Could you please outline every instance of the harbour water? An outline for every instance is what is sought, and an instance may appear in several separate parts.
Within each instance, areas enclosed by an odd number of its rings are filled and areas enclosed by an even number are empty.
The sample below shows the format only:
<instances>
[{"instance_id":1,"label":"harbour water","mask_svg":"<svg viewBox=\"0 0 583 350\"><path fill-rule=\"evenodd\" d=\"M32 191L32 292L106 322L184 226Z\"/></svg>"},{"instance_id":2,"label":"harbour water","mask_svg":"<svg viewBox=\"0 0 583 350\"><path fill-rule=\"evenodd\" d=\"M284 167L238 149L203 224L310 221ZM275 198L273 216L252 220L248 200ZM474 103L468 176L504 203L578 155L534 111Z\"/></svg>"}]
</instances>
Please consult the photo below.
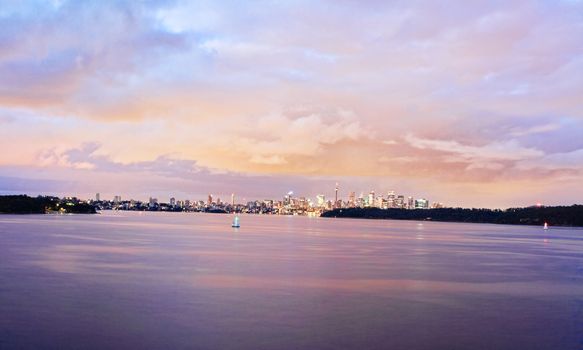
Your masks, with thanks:
<instances>
[{"instance_id":1,"label":"harbour water","mask_svg":"<svg viewBox=\"0 0 583 350\"><path fill-rule=\"evenodd\" d=\"M577 229L496 225L269 216L240 216L241 228L232 228L232 215L180 213L105 212L99 215L0 215L0 349L498 349L583 349L583 230Z\"/></svg>"}]
</instances>

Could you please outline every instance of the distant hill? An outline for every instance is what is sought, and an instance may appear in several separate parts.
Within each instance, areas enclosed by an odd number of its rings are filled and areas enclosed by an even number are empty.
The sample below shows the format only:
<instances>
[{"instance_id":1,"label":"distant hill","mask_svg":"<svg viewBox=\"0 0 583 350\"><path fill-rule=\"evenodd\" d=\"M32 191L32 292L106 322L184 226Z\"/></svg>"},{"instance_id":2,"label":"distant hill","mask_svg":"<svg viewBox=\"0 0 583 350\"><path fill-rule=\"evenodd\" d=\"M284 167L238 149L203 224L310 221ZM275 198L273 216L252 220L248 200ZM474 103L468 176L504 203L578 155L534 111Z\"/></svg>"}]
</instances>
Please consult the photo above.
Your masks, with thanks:
<instances>
[{"instance_id":1,"label":"distant hill","mask_svg":"<svg viewBox=\"0 0 583 350\"><path fill-rule=\"evenodd\" d=\"M321 217L356 218L404 220L424 220L449 222L485 223L527 225L542 225L546 222L552 226L583 226L583 205L566 206L513 208L505 210L450 208L426 209L415 209L411 210L401 209L357 208L334 209L323 213Z\"/></svg>"},{"instance_id":2,"label":"distant hill","mask_svg":"<svg viewBox=\"0 0 583 350\"><path fill-rule=\"evenodd\" d=\"M5 196L0 196L0 213L5 214L41 214L53 212L69 213L92 214L96 213L96 210L94 206L74 199L60 199L56 197L41 196L35 197L31 197L24 195L9 195Z\"/></svg>"}]
</instances>

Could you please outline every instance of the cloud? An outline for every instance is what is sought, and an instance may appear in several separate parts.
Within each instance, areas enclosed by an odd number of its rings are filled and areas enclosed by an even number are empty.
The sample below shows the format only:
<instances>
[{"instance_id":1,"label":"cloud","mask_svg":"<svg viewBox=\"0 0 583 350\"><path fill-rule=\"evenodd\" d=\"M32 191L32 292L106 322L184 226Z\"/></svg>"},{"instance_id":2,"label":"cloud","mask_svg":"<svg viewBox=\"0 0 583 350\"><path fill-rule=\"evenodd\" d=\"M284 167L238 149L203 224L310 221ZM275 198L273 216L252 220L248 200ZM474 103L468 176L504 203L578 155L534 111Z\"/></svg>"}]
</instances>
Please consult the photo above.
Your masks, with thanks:
<instances>
[{"instance_id":1,"label":"cloud","mask_svg":"<svg viewBox=\"0 0 583 350\"><path fill-rule=\"evenodd\" d=\"M287 163L287 161L283 157L275 155L269 156L257 155L253 155L250 160L250 162L260 164L274 165L278 165Z\"/></svg>"},{"instance_id":2,"label":"cloud","mask_svg":"<svg viewBox=\"0 0 583 350\"><path fill-rule=\"evenodd\" d=\"M574 151L569 152L555 153L546 155L535 160L523 160L517 164L517 168L525 170L539 169L556 170L574 170L583 173L583 149L579 149Z\"/></svg>"},{"instance_id":3,"label":"cloud","mask_svg":"<svg viewBox=\"0 0 583 350\"><path fill-rule=\"evenodd\" d=\"M200 173L211 173L209 169L197 166L196 161L172 158L168 155L161 155L150 161L144 161L125 163L113 161L109 156L96 154L101 146L98 142L88 142L77 148L68 149L59 151L55 149L44 151L39 154L39 161L42 166L51 166L66 167L81 170L91 170L103 172L136 173L148 173L181 178L190 176Z\"/></svg>"},{"instance_id":4,"label":"cloud","mask_svg":"<svg viewBox=\"0 0 583 350\"><path fill-rule=\"evenodd\" d=\"M203 169L254 176L300 176L363 177L372 184L388 181L411 181L423 188L425 181L473 183L485 193L497 181L539 181L531 194L573 172L577 149L582 149L583 41L583 28L580 24L581 1L477 1L452 4L432 1L320 1L239 3L230 1L121 1L42 1L5 3L0 9L0 143L0 167L37 167L40 162L45 173L67 171L88 174L118 171L134 175L142 171L162 177L173 176L165 168L187 177L204 173ZM457 192L461 202L469 197L466 189ZM185 186L176 175L176 186Z\"/></svg>"},{"instance_id":5,"label":"cloud","mask_svg":"<svg viewBox=\"0 0 583 350\"><path fill-rule=\"evenodd\" d=\"M437 140L420 138L410 134L405 137L408 143L414 147L421 149L430 149L452 154L449 160L454 161L459 160L471 162L506 161L514 161L542 157L545 153L536 149L523 147L515 140L511 140L499 142L498 141L480 146L465 145L453 140Z\"/></svg>"},{"instance_id":6,"label":"cloud","mask_svg":"<svg viewBox=\"0 0 583 350\"><path fill-rule=\"evenodd\" d=\"M317 157L324 153L327 145L332 145L349 140L356 140L368 137L373 133L362 126L356 115L349 111L330 109L323 110L308 108L302 108L281 113L269 115L257 118L250 118L242 125L236 124L230 129L226 130L225 140L230 146L229 148L248 156L253 163L274 165L287 163L286 156L302 156Z\"/></svg>"},{"instance_id":7,"label":"cloud","mask_svg":"<svg viewBox=\"0 0 583 350\"><path fill-rule=\"evenodd\" d=\"M482 169L493 170L500 170L510 168L515 162L542 158L546 153L533 148L527 148L520 145L516 140L496 141L487 144L476 146L472 145L462 144L454 140L439 140L419 138L409 133L404 139L412 146L422 150L426 149L438 151L444 153L442 160L447 163L458 162L467 163L466 170Z\"/></svg>"},{"instance_id":8,"label":"cloud","mask_svg":"<svg viewBox=\"0 0 583 350\"><path fill-rule=\"evenodd\" d=\"M549 123L547 124L541 125L537 125L519 130L512 131L509 135L517 137L518 136L522 136L534 134L546 133L552 131L558 130L561 126L559 123Z\"/></svg>"}]
</instances>

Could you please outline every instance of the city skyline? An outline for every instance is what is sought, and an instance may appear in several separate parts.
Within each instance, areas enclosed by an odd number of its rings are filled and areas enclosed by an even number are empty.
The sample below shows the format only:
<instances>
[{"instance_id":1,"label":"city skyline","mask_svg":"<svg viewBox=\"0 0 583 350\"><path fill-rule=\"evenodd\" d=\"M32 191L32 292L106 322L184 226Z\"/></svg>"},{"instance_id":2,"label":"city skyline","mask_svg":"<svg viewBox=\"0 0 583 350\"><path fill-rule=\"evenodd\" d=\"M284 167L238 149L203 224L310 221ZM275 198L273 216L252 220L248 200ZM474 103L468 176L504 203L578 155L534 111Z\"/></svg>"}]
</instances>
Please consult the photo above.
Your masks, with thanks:
<instances>
[{"instance_id":1,"label":"city skyline","mask_svg":"<svg viewBox=\"0 0 583 350\"><path fill-rule=\"evenodd\" d=\"M81 2L40 0L31 2L4 2L0 9L0 154L0 194L42 194L91 198L96 193L146 200L150 197L202 198L209 193L219 193L229 202L231 192L248 199L276 198L290 190L313 197L322 193L334 199L336 182L344 199L351 187L356 192L397 190L415 197L425 197L457 207L503 208L535 205L571 205L583 199L583 107L583 50L583 2L571 0L454 3L428 1L408 2L301 1L237 3L222 1Z\"/></svg>"},{"instance_id":2,"label":"city skyline","mask_svg":"<svg viewBox=\"0 0 583 350\"><path fill-rule=\"evenodd\" d=\"M238 198L235 193L231 193L228 200L209 193L205 199L190 198L186 199L171 197L166 200L153 197L149 197L147 201L115 195L112 200L102 197L100 193L96 193L94 199L85 199L73 197L64 197L65 203L70 199L73 203L82 202L90 204L101 210L159 211L186 212L242 213L259 214L292 215L319 216L326 212L336 209L365 208L392 209L428 209L447 208L444 204L436 201L432 202L426 198L416 198L398 193L394 191L387 191L386 195L372 190L365 195L362 191L358 196L354 191L349 192L347 198L339 197L339 184L336 183L333 198L326 199L325 194L319 194L314 197L297 194L291 191L279 198L264 198L260 200L248 200L244 198Z\"/></svg>"},{"instance_id":3,"label":"city skyline","mask_svg":"<svg viewBox=\"0 0 583 350\"><path fill-rule=\"evenodd\" d=\"M412 209L418 207L428 208L439 207L444 207L444 203L437 201L431 201L425 197L416 197L404 194L391 190L389 191L379 192L372 190L366 193L361 191L359 195L354 191L349 191L346 196L339 195L338 184L335 185L334 200L322 193L315 195L307 195L290 191L286 194L281 195L279 198L242 198L233 193L229 195L214 194L210 193L204 197L188 196L183 198L167 195L161 198L150 196L146 199L129 197L129 199L120 195L115 195L112 197L103 196L101 192L96 193L93 198L80 198L73 196L66 196L63 198L77 198L80 200L90 202L106 202L117 204L131 202L168 204L170 206L180 206L179 203L200 203L201 206L212 206L216 205L229 206L242 206L254 202L262 202L267 201L285 203L294 200L306 201L312 207L325 208L329 210L336 208L351 207L403 208L406 209ZM420 202L423 204L416 204Z\"/></svg>"}]
</instances>

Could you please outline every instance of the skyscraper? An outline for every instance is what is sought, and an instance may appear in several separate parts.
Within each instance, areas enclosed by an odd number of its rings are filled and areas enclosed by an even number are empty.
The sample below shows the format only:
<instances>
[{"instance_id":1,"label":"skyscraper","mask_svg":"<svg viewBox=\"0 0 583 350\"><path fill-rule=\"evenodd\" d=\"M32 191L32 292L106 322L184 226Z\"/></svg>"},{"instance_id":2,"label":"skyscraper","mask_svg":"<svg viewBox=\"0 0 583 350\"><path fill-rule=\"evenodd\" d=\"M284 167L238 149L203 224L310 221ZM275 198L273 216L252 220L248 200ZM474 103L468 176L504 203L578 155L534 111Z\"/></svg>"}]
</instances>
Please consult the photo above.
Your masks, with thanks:
<instances>
[{"instance_id":1,"label":"skyscraper","mask_svg":"<svg viewBox=\"0 0 583 350\"><path fill-rule=\"evenodd\" d=\"M405 207L405 199L403 195L398 195L395 201L395 207L400 208L402 208L401 209Z\"/></svg>"},{"instance_id":2,"label":"skyscraper","mask_svg":"<svg viewBox=\"0 0 583 350\"><path fill-rule=\"evenodd\" d=\"M334 208L338 207L338 189L339 191L338 183L336 183L335 190L335 195Z\"/></svg>"},{"instance_id":3,"label":"skyscraper","mask_svg":"<svg viewBox=\"0 0 583 350\"><path fill-rule=\"evenodd\" d=\"M428 209L429 207L429 201L426 199L423 198L415 200L415 209Z\"/></svg>"},{"instance_id":4,"label":"skyscraper","mask_svg":"<svg viewBox=\"0 0 583 350\"><path fill-rule=\"evenodd\" d=\"M355 192L350 192L349 197L348 203L349 207L355 207L356 205L356 199Z\"/></svg>"},{"instance_id":5,"label":"skyscraper","mask_svg":"<svg viewBox=\"0 0 583 350\"><path fill-rule=\"evenodd\" d=\"M321 194L320 194L316 196L317 202L317 206L320 207L324 207L325 205L325 195Z\"/></svg>"},{"instance_id":6,"label":"skyscraper","mask_svg":"<svg viewBox=\"0 0 583 350\"><path fill-rule=\"evenodd\" d=\"M293 196L293 191L289 191L285 197L284 195L284 205L289 205L291 204L292 194Z\"/></svg>"},{"instance_id":7,"label":"skyscraper","mask_svg":"<svg viewBox=\"0 0 583 350\"><path fill-rule=\"evenodd\" d=\"M368 197L367 206L371 207L375 205L375 191L373 190L369 193Z\"/></svg>"},{"instance_id":8,"label":"skyscraper","mask_svg":"<svg viewBox=\"0 0 583 350\"><path fill-rule=\"evenodd\" d=\"M96 193L95 199L98 203L100 200L100 193Z\"/></svg>"},{"instance_id":9,"label":"skyscraper","mask_svg":"<svg viewBox=\"0 0 583 350\"><path fill-rule=\"evenodd\" d=\"M395 200L396 200L395 192L393 191L389 191L388 193L387 200L387 204L388 208L395 208L396 206Z\"/></svg>"}]
</instances>

